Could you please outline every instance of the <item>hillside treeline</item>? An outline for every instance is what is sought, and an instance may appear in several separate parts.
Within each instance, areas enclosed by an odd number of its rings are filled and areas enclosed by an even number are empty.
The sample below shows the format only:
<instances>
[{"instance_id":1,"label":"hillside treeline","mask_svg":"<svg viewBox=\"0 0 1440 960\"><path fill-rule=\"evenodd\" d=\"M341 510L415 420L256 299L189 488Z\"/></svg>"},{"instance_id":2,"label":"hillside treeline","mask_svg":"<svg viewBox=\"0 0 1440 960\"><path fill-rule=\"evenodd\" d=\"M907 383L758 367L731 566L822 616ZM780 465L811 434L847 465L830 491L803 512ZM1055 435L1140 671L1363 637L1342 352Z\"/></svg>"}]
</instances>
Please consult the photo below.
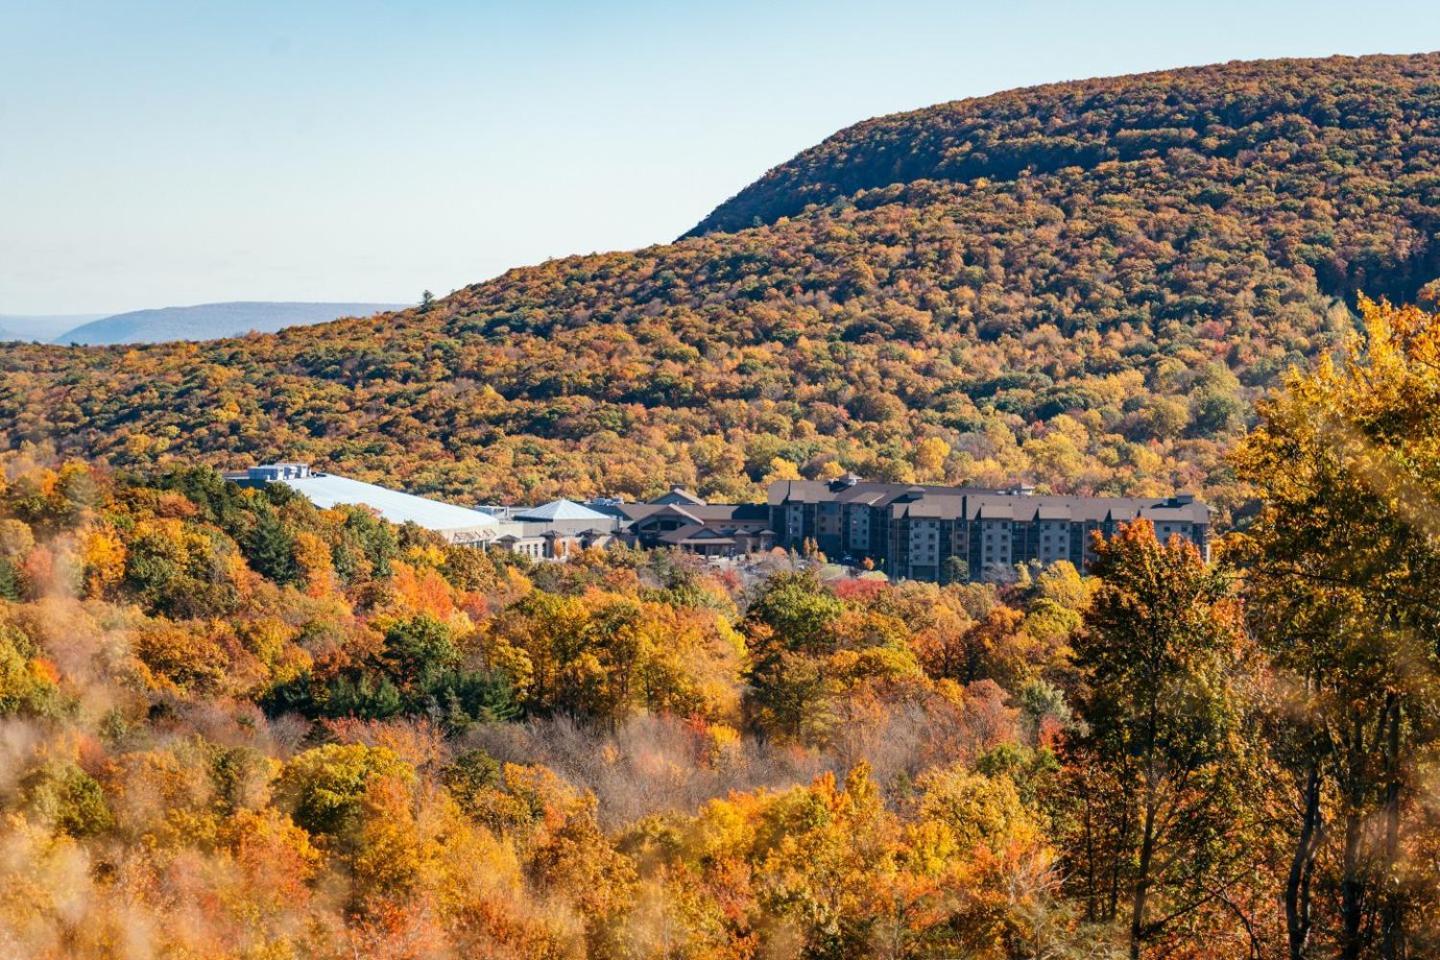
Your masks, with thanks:
<instances>
[{"instance_id":1,"label":"hillside treeline","mask_svg":"<svg viewBox=\"0 0 1440 960\"><path fill-rule=\"evenodd\" d=\"M413 311L235 340L114 350L13 345L0 350L0 443L42 443L117 467L152 469L197 458L222 467L287 456L407 488L478 500L533 502L564 494L646 496L685 483L716 499L755 499L768 476L856 473L879 479L1007 484L1023 478L1059 492L1156 494L1189 486L1230 510L1241 496L1223 455L1253 416L1253 401L1289 367L1312 363L1355 326L1355 289L1407 299L1440 271L1434 240L1440 203L1440 57L1427 56L1240 64L1021 91L864 123L777 169L706 222L728 229L638 251L568 258L510 272ZM922 438L944 455L917 459Z\"/></svg>"},{"instance_id":2,"label":"hillside treeline","mask_svg":"<svg viewBox=\"0 0 1440 960\"><path fill-rule=\"evenodd\" d=\"M1210 158L1205 173L1269 184L1284 196L1336 197L1358 186L1399 222L1420 230L1420 246L1368 258L1356 247L1323 264L1327 285L1369 276L1372 287L1388 294L1413 287L1415 276L1394 266L1436 259L1427 237L1435 213L1401 198L1427 178L1406 179L1434 165L1437 110L1432 98L1440 54L1283 59L1182 68L1120 78L1100 78L1019 89L878 118L848 128L772 170L711 213L691 233L734 232L879 188L925 181L980 183L1049 176L1069 169L1092 170L1148 159L1184 164ZM1232 190L1215 184L1209 203L1218 208L1236 199ZM1401 179L1398 184L1367 183L1381 169Z\"/></svg>"},{"instance_id":3,"label":"hillside treeline","mask_svg":"<svg viewBox=\"0 0 1440 960\"><path fill-rule=\"evenodd\" d=\"M1440 689L1440 513L1440 317L1366 304L1365 337L1269 399L1229 464L1264 507L1208 564L1182 539L1160 544L1143 521L1104 543L1087 577L1063 563L1000 587L822 579L818 558L777 554L748 575L668 553L598 552L550 565L443 543L351 507L321 511L279 485L242 491L203 466L140 472L46 460L39 450L7 455L0 505L0 949L27 958L299 958L1420 957L1440 951L1440 828L1434 805Z\"/></svg>"}]
</instances>

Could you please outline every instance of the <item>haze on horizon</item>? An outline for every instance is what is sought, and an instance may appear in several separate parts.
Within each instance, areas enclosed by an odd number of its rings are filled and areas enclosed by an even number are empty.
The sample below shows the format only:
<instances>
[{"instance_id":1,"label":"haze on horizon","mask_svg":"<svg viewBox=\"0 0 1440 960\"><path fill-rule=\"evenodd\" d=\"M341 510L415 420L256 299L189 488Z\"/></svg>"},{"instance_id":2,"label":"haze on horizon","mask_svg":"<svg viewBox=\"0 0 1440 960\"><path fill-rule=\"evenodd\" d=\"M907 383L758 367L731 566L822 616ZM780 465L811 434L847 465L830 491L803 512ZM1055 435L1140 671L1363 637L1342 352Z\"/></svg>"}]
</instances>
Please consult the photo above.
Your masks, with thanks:
<instances>
[{"instance_id":1,"label":"haze on horizon","mask_svg":"<svg viewBox=\"0 0 1440 960\"><path fill-rule=\"evenodd\" d=\"M45 4L0 0L0 313L94 313L228 300L414 301L425 287L440 293L548 257L669 242L758 175L839 129L867 117L1037 83L1239 59L1421 51L1440 48L1440 11L1421 1L1355 5L1329 2L1143 4L1138 2L962 4L926 0L699 4L538 2L533 4L340 2L219 4L78 2Z\"/></svg>"}]
</instances>

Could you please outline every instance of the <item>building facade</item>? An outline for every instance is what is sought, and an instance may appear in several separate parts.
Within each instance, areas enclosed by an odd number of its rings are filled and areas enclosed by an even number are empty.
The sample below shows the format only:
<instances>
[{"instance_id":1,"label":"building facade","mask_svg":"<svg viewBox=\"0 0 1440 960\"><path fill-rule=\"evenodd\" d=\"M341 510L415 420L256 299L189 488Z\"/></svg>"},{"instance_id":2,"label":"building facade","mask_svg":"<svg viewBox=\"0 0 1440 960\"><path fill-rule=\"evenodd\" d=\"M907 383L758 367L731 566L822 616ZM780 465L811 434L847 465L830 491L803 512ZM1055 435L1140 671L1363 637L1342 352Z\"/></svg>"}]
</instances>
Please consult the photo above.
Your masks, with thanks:
<instances>
[{"instance_id":1,"label":"building facade","mask_svg":"<svg viewBox=\"0 0 1440 960\"><path fill-rule=\"evenodd\" d=\"M1121 498L1035 495L1032 488L1021 486L1006 490L874 483L849 475L830 481L778 481L769 488L770 523L780 547L799 551L812 547L843 563L858 563L868 560L895 580L956 581L1002 581L1013 578L1018 565L1068 560L1083 571L1093 559L1093 535L1111 536L1120 525L1142 517L1151 521L1162 541L1175 534L1192 541L1208 560L1210 521L1208 508L1185 493L1167 498Z\"/></svg>"},{"instance_id":2,"label":"building facade","mask_svg":"<svg viewBox=\"0 0 1440 960\"><path fill-rule=\"evenodd\" d=\"M497 535L500 526L492 515L480 511L312 469L305 463L283 462L249 467L243 471L225 474L226 478L243 487L259 488L274 483L282 483L308 499L318 508L328 509L343 505L362 507L395 524L411 523L440 535L453 544L479 544L487 542Z\"/></svg>"},{"instance_id":3,"label":"building facade","mask_svg":"<svg viewBox=\"0 0 1440 960\"><path fill-rule=\"evenodd\" d=\"M1082 571L1092 562L1094 535L1112 536L1120 525L1142 517L1151 521L1162 541L1175 534L1193 542L1208 560L1210 529L1209 509L1185 493L1166 498L1122 498L1036 495L1030 486L1000 489L877 483L848 475L829 481L778 481L770 486L765 504L714 504L678 487L644 504L603 498L582 504L562 499L536 507L462 507L312 470L302 462L259 465L227 476L245 486L285 483L324 509L341 504L364 506L395 523L413 523L441 534L449 541L505 550L540 560L562 560L589 548L621 543L647 548L673 549L714 558L736 558L780 548L798 551L818 550L837 562L858 565L867 561L894 580L955 581L1002 581L1013 578L1020 565L1068 560Z\"/></svg>"},{"instance_id":4,"label":"building facade","mask_svg":"<svg viewBox=\"0 0 1440 960\"><path fill-rule=\"evenodd\" d=\"M537 559L562 560L591 547L605 547L614 541L619 524L616 517L569 500L561 499L535 507L480 507L497 518L497 536L487 545Z\"/></svg>"},{"instance_id":5,"label":"building facade","mask_svg":"<svg viewBox=\"0 0 1440 960\"><path fill-rule=\"evenodd\" d=\"M674 488L665 494L645 503L621 503L613 507L622 519L622 540L633 545L648 548L671 548L704 556L733 558L766 551L774 547L776 536L769 526L770 512L766 504L711 504L684 489Z\"/></svg>"}]
</instances>

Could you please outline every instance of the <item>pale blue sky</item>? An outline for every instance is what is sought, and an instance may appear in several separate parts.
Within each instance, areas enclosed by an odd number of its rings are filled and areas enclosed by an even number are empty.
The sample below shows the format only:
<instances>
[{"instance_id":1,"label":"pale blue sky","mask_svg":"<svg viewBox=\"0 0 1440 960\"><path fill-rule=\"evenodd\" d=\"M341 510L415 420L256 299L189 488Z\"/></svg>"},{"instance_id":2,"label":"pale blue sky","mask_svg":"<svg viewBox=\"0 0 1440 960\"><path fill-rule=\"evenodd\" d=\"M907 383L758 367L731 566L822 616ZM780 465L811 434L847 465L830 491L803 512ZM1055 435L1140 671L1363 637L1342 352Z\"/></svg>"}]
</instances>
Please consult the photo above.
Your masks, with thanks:
<instances>
[{"instance_id":1,"label":"pale blue sky","mask_svg":"<svg viewBox=\"0 0 1440 960\"><path fill-rule=\"evenodd\" d=\"M427 287L439 293L550 256L639 246L672 239L760 173L843 126L874 115L1041 82L1243 58L1440 49L1440 4L1429 2L927 2L613 3L531 2L88 2L0 0L0 313L95 312L232 299L405 301Z\"/></svg>"}]
</instances>

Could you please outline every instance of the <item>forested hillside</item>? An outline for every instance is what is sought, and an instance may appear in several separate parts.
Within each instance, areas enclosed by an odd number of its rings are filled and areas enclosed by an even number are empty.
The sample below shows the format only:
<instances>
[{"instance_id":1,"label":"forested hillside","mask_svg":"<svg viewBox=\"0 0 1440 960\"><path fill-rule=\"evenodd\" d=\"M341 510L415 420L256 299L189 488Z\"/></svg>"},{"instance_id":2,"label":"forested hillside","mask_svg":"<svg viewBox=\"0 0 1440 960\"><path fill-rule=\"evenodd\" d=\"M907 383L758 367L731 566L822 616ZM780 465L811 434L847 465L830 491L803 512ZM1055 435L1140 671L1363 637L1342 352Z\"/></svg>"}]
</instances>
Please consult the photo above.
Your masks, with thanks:
<instances>
[{"instance_id":1,"label":"forested hillside","mask_svg":"<svg viewBox=\"0 0 1440 960\"><path fill-rule=\"evenodd\" d=\"M1403 300L1436 274L1440 255L1431 239L1436 222L1433 175L1437 148L1435 86L1440 53L1417 56L1260 61L1171 70L1115 80L1097 79L1013 91L871 120L846 129L770 172L705 218L691 233L734 231L895 184L934 181L977 184L1056 175L1072 168L1095 171L1159 156L1170 169L1205 181L1200 196L1205 204L1265 218L1267 202L1283 204L1266 217L1277 222L1314 217L1317 211L1282 207L1287 197L1323 204L1365 202L1366 215L1339 209L1337 220L1370 220L1370 229L1355 221L1346 228L1320 222L1290 238L1294 261L1315 267L1322 290L1343 297L1358 284ZM1405 239L1397 244L1382 241L1376 226L1386 222Z\"/></svg>"},{"instance_id":2,"label":"forested hillside","mask_svg":"<svg viewBox=\"0 0 1440 960\"><path fill-rule=\"evenodd\" d=\"M529 500L600 493L643 495L682 482L716 497L753 497L767 475L827 475L847 468L872 477L1002 483L1023 476L1058 490L1146 493L1193 486L1224 506L1237 497L1222 456L1251 415L1251 402L1288 366L1315 359L1351 327L1355 291L1411 296L1437 271L1436 216L1440 208L1440 55L1239 64L1024 90L859 124L768 175L700 224L702 235L638 251L568 258L512 271L418 310L214 343L108 350L8 345L0 354L0 442L46 444L123 466L157 466L174 457L221 463L280 456L309 459L365 477L475 499ZM917 440L938 438L921 459Z\"/></svg>"},{"instance_id":3,"label":"forested hillside","mask_svg":"<svg viewBox=\"0 0 1440 960\"><path fill-rule=\"evenodd\" d=\"M448 544L349 506L323 512L281 484L244 491L203 466L135 473L0 454L0 954L36 960L375 958L379 960L849 960L853 958L1004 960L1218 960L1435 957L1440 950L1440 826L1433 806L1440 747L1440 315L1364 305L1365 336L1270 398L1230 461L1264 504L1245 534L1229 534L1210 564L1183 538L1160 543L1146 520L1116 531L1085 577L1064 561L1004 585L827 580L815 558L775 553L751 569L716 568L688 555L595 549L560 565Z\"/></svg>"}]
</instances>

